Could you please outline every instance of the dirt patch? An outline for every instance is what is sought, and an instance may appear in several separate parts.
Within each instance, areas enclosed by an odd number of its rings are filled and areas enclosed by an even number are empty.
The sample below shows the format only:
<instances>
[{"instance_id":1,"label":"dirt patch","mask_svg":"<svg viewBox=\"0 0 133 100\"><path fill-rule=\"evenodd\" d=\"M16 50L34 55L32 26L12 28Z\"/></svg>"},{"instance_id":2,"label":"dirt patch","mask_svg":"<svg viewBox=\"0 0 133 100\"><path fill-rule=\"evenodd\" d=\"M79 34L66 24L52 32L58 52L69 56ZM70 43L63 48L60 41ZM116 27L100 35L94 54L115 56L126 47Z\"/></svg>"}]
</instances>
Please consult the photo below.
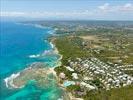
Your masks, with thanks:
<instances>
[{"instance_id":1,"label":"dirt patch","mask_svg":"<svg viewBox=\"0 0 133 100\"><path fill-rule=\"evenodd\" d=\"M88 41L92 40L97 41L99 40L97 36L93 36L89 35L90 36L81 36L79 37L85 40L90 40Z\"/></svg>"}]
</instances>

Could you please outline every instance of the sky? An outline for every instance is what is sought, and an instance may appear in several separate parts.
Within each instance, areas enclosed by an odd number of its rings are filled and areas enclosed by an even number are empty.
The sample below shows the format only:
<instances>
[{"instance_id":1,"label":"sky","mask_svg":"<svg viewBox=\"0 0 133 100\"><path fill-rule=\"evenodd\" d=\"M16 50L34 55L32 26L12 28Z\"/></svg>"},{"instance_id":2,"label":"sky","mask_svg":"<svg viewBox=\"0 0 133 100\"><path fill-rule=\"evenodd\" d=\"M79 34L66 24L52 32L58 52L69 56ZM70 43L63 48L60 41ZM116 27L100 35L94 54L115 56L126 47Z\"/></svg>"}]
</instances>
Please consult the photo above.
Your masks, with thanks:
<instances>
[{"instance_id":1,"label":"sky","mask_svg":"<svg viewBox=\"0 0 133 100\"><path fill-rule=\"evenodd\" d=\"M34 20L42 19L47 20L133 20L133 0L0 0L0 16L2 17L16 19L16 18Z\"/></svg>"}]
</instances>

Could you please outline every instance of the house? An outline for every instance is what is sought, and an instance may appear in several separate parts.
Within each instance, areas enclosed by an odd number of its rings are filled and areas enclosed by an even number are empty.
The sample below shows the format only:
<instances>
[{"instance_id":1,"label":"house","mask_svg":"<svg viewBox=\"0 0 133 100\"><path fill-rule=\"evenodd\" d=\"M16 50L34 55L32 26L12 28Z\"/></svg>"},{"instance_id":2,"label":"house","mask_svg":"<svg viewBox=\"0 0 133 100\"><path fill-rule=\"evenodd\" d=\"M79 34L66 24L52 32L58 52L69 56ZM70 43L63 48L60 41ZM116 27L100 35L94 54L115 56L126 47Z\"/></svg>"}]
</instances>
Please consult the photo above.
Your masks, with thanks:
<instances>
[{"instance_id":1,"label":"house","mask_svg":"<svg viewBox=\"0 0 133 100\"><path fill-rule=\"evenodd\" d=\"M59 74L59 76L61 79L65 79L65 74L63 72Z\"/></svg>"},{"instance_id":2,"label":"house","mask_svg":"<svg viewBox=\"0 0 133 100\"><path fill-rule=\"evenodd\" d=\"M74 79L78 79L78 77L77 73L72 73L73 80Z\"/></svg>"}]
</instances>

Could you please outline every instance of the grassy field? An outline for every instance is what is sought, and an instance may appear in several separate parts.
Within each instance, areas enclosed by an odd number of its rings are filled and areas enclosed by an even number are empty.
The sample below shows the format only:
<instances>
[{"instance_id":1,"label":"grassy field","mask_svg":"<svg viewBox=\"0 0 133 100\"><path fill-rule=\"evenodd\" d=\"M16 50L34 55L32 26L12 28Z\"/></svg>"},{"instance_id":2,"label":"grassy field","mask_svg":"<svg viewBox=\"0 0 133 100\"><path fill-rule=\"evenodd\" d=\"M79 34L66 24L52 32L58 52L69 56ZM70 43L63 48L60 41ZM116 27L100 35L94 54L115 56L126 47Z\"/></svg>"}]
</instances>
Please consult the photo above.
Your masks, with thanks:
<instances>
[{"instance_id":1,"label":"grassy field","mask_svg":"<svg viewBox=\"0 0 133 100\"><path fill-rule=\"evenodd\" d=\"M84 99L87 100L133 100L133 86L130 86L126 87L114 89L108 91L100 90L102 91L92 92L88 92L87 95L84 96Z\"/></svg>"}]
</instances>

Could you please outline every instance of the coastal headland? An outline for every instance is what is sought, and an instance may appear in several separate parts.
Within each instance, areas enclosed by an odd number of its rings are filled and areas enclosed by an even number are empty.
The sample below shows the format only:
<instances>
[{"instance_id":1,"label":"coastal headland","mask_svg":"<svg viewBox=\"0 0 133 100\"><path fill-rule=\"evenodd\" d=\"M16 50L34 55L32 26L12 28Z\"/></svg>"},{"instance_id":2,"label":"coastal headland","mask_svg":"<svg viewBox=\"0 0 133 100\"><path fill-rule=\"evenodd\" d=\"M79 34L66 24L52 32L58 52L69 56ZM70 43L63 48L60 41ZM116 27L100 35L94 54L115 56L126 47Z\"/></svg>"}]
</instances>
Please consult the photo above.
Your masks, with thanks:
<instances>
[{"instance_id":1,"label":"coastal headland","mask_svg":"<svg viewBox=\"0 0 133 100\"><path fill-rule=\"evenodd\" d=\"M86 21L86 23L76 22L62 22L64 21L54 24L54 22L51 22L51 24L46 23L42 24L45 26L49 25L56 29L56 37L52 37L51 41L52 40L59 52L62 56L61 60L62 64L61 66L55 68L55 70L59 79L61 86L65 87L68 92L73 96L76 98L81 98L85 100L117 100L115 99L122 100L120 99L127 100L131 100L131 98L127 98L132 95L133 89L133 72L132 68L133 68L132 52L133 48L131 47L132 45L132 30L128 30L124 28L122 27L124 26L117 26L109 24L107 26L103 25L99 26L99 25L92 26L90 27ZM126 27L130 26L127 25Z\"/></svg>"},{"instance_id":2,"label":"coastal headland","mask_svg":"<svg viewBox=\"0 0 133 100\"><path fill-rule=\"evenodd\" d=\"M70 22L62 22L54 24L49 22L45 22L41 25L46 27L48 26L56 30L53 36L48 39L55 54L60 56L58 60L56 65L52 68L46 68L44 64L40 63L36 63L30 66L26 69L19 73L10 77L6 81L8 86L15 88L20 88L24 86L27 82L29 80L35 81L38 87L44 88L49 86L49 81L51 81L64 90L68 100L101 100L101 98L104 100L132 100L131 98L133 90L133 72L132 67L133 69L132 50L133 50L132 45L132 30L127 30L122 27L118 26L117 27L111 26L96 26L90 27L84 23L75 24L74 22L68 23Z\"/></svg>"}]
</instances>

